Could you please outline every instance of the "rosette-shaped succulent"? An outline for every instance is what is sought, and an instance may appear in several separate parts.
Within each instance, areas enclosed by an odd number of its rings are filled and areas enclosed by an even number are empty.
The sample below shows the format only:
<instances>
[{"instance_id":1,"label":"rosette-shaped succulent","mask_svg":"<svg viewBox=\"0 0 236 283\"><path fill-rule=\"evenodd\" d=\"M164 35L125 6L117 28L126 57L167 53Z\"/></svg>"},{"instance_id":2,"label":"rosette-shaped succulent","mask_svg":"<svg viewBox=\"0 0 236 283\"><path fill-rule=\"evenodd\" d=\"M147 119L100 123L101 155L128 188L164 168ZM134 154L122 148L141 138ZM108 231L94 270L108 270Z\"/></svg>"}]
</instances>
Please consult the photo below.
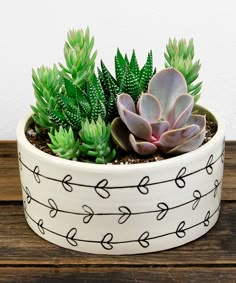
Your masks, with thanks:
<instances>
[{"instance_id":1,"label":"rosette-shaped succulent","mask_svg":"<svg viewBox=\"0 0 236 283\"><path fill-rule=\"evenodd\" d=\"M192 96L187 93L187 86L185 78L180 72L173 68L168 68L154 75L149 84L148 89L148 93L143 93L140 97L136 106L130 95L124 94L118 95L117 106L120 117L113 120L111 127L111 132L114 140L120 147L127 151L133 150L140 155L146 155L154 153L158 148L163 154L176 155L191 151L199 147L202 143L205 137L206 129L206 121L205 116L192 114L192 110L194 105L194 100Z\"/></svg>"}]
</instances>

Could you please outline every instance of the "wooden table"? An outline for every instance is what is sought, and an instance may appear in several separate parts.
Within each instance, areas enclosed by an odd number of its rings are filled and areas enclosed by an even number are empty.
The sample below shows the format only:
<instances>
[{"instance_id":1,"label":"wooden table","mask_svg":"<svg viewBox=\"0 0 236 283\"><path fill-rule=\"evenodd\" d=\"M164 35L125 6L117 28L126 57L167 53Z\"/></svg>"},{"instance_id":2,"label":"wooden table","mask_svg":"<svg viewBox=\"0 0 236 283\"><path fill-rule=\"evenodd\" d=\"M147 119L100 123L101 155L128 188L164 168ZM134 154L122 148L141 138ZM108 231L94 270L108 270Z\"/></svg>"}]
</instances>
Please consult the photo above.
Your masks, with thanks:
<instances>
[{"instance_id":1,"label":"wooden table","mask_svg":"<svg viewBox=\"0 0 236 283\"><path fill-rule=\"evenodd\" d=\"M93 255L71 251L56 246L38 237L26 224L23 213L16 147L15 141L0 141L0 282L61 282L59 281L96 283L105 282L136 282L203 282L222 282L227 283L236 282L236 141L226 142L225 174L224 172L222 209L218 223L208 234L197 240L181 247L163 252L131 256L109 256Z\"/></svg>"}]
</instances>

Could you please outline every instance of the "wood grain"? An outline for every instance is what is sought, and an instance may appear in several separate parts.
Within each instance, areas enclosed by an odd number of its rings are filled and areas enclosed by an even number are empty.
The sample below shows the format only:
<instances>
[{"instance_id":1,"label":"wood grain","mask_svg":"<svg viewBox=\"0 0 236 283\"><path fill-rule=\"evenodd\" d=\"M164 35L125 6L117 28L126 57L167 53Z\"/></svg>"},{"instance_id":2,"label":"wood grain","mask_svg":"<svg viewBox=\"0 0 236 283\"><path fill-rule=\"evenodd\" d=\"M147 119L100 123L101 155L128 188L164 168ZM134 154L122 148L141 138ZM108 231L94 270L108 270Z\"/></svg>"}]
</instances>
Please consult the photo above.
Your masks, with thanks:
<instances>
[{"instance_id":1,"label":"wood grain","mask_svg":"<svg viewBox=\"0 0 236 283\"><path fill-rule=\"evenodd\" d=\"M97 268L93 267L74 267L70 268L66 267L62 268L52 267L34 268L36 267L21 267L16 269L15 267L0 268L0 282L65 282L94 283L147 283L145 282L158 283L162 282L165 283L203 283L207 282L216 283L236 283L236 268L228 267L221 268L211 267L195 267L190 269L189 267L180 268L170 267L159 267L151 266L149 267L125 267L121 269L116 267L101 267Z\"/></svg>"},{"instance_id":2,"label":"wood grain","mask_svg":"<svg viewBox=\"0 0 236 283\"><path fill-rule=\"evenodd\" d=\"M23 210L21 205L2 205L0 212L0 241L1 245L0 252L0 265L8 265L12 264L17 265L30 265L34 264L41 265L46 265L50 264L63 265L67 264L72 265L97 265L101 266L106 265L129 265L136 266L140 265L144 266L155 265L172 265L177 266L184 265L205 264L209 265L213 264L220 264L229 265L236 264L236 242L235 238L236 234L236 202L223 201L222 205L221 214L218 222L212 230L198 240L178 248L157 253L152 253L143 255L125 256L115 256L93 255L73 251L61 248L42 239L33 232L27 225L23 215Z\"/></svg>"},{"instance_id":3,"label":"wood grain","mask_svg":"<svg viewBox=\"0 0 236 283\"><path fill-rule=\"evenodd\" d=\"M22 199L21 192L19 176L17 155L16 142L14 141L0 141L0 201L7 201L20 200ZM236 200L236 141L226 141L225 167L223 183L223 189L222 200Z\"/></svg>"},{"instance_id":4,"label":"wood grain","mask_svg":"<svg viewBox=\"0 0 236 283\"><path fill-rule=\"evenodd\" d=\"M17 152L16 141L0 141L0 200L6 201L11 200L22 200L21 191L19 173L18 165Z\"/></svg>"}]
</instances>

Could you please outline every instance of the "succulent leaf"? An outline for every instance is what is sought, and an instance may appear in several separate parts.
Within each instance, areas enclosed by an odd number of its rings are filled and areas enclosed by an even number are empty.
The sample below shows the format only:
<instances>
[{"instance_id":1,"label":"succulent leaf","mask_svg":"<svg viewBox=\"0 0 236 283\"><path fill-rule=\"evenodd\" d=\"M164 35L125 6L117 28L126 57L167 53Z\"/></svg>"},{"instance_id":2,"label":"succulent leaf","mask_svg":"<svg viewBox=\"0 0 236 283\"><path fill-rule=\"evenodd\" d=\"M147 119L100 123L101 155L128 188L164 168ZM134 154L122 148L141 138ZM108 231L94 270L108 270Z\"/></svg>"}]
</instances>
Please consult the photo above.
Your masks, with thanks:
<instances>
[{"instance_id":1,"label":"succulent leaf","mask_svg":"<svg viewBox=\"0 0 236 283\"><path fill-rule=\"evenodd\" d=\"M181 128L188 120L191 115L194 104L194 100L192 96L188 94L183 94L177 98L173 107L170 113L168 120L172 129Z\"/></svg>"},{"instance_id":2,"label":"succulent leaf","mask_svg":"<svg viewBox=\"0 0 236 283\"><path fill-rule=\"evenodd\" d=\"M118 85L120 85L125 72L126 64L126 62L124 58L119 49L117 49L117 53L115 57L115 68L116 78Z\"/></svg>"},{"instance_id":3,"label":"succulent leaf","mask_svg":"<svg viewBox=\"0 0 236 283\"><path fill-rule=\"evenodd\" d=\"M119 114L122 120L130 131L136 136L142 139L148 140L151 139L151 127L149 123L143 118L137 114L136 115L136 111L134 103L130 95L124 94L122 94L118 96L117 105Z\"/></svg>"},{"instance_id":4,"label":"succulent leaf","mask_svg":"<svg viewBox=\"0 0 236 283\"><path fill-rule=\"evenodd\" d=\"M150 124L143 118L137 114L134 113L128 110L124 109L123 112L121 119L124 117L123 119L125 119L123 121L126 125L129 130L137 137L141 139L148 140L150 140L152 135L152 130Z\"/></svg>"},{"instance_id":5,"label":"succulent leaf","mask_svg":"<svg viewBox=\"0 0 236 283\"><path fill-rule=\"evenodd\" d=\"M112 137L115 143L119 146L124 150L128 152L132 151L132 147L129 141L129 138L130 132L126 126L119 117L118 117L114 119L111 124L111 131Z\"/></svg>"},{"instance_id":6,"label":"succulent leaf","mask_svg":"<svg viewBox=\"0 0 236 283\"><path fill-rule=\"evenodd\" d=\"M180 72L173 68L169 68L161 71L155 75L154 75L149 84L148 88L148 92L156 97L160 103L162 107L163 114L163 118L168 119L168 116L178 96L182 95L187 93L187 87L186 82L183 76Z\"/></svg>"},{"instance_id":7,"label":"succulent leaf","mask_svg":"<svg viewBox=\"0 0 236 283\"><path fill-rule=\"evenodd\" d=\"M136 110L134 102L131 96L127 94L123 93L119 95L117 101L118 109L120 108L129 110L130 111L134 113L136 113Z\"/></svg>"},{"instance_id":8,"label":"succulent leaf","mask_svg":"<svg viewBox=\"0 0 236 283\"><path fill-rule=\"evenodd\" d=\"M136 77L140 77L140 72L138 62L136 57L135 50L133 50L130 62L130 68L132 72Z\"/></svg>"},{"instance_id":9,"label":"succulent leaf","mask_svg":"<svg viewBox=\"0 0 236 283\"><path fill-rule=\"evenodd\" d=\"M122 80L120 86L120 91L130 94L134 101L137 101L140 95L142 90L139 84L138 78L134 75L130 69L131 68L127 66Z\"/></svg>"},{"instance_id":10,"label":"succulent leaf","mask_svg":"<svg viewBox=\"0 0 236 283\"><path fill-rule=\"evenodd\" d=\"M145 141L140 141L136 140L134 135L132 134L130 134L129 137L130 144L131 144L134 151L140 155L146 155L153 154L157 149L157 148L153 143Z\"/></svg>"},{"instance_id":11,"label":"succulent leaf","mask_svg":"<svg viewBox=\"0 0 236 283\"><path fill-rule=\"evenodd\" d=\"M152 130L152 135L158 140L159 140L161 135L165 132L169 130L170 126L169 122L167 121L158 121L156 122L151 124ZM155 142L154 143L155 145Z\"/></svg>"},{"instance_id":12,"label":"succulent leaf","mask_svg":"<svg viewBox=\"0 0 236 283\"><path fill-rule=\"evenodd\" d=\"M188 123L189 124L194 123L194 124L199 126L200 129L198 133L190 139L172 149L167 153L170 155L175 155L191 151L199 147L203 142L205 138L206 132L206 121L205 116L199 115L192 115L189 120Z\"/></svg>"},{"instance_id":13,"label":"succulent leaf","mask_svg":"<svg viewBox=\"0 0 236 283\"><path fill-rule=\"evenodd\" d=\"M159 140L158 144L162 151L168 151L173 148L181 144L195 136L195 135L199 133L200 129L201 128L197 125L193 124L179 129L170 130L162 134Z\"/></svg>"},{"instance_id":14,"label":"succulent leaf","mask_svg":"<svg viewBox=\"0 0 236 283\"><path fill-rule=\"evenodd\" d=\"M153 75L153 63L152 52L151 50L148 54L147 59L145 64L141 70L140 81L140 87L142 90L143 91L147 91L149 81L150 81Z\"/></svg>"},{"instance_id":15,"label":"succulent leaf","mask_svg":"<svg viewBox=\"0 0 236 283\"><path fill-rule=\"evenodd\" d=\"M147 93L143 93L145 94L142 94L138 101L137 106L138 114L140 115L146 120L150 123L155 123L161 116L161 106L159 102L153 95Z\"/></svg>"}]
</instances>

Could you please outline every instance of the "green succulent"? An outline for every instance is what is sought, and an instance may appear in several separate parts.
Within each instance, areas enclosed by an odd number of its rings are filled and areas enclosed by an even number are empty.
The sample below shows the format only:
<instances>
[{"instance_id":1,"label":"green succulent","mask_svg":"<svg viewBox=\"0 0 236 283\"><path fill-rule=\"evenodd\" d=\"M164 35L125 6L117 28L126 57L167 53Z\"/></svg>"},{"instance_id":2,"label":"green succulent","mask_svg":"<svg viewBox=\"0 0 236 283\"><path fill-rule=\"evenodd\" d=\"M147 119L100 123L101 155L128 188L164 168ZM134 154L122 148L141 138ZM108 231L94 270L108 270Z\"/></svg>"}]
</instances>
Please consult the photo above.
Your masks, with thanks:
<instances>
[{"instance_id":1,"label":"green succulent","mask_svg":"<svg viewBox=\"0 0 236 283\"><path fill-rule=\"evenodd\" d=\"M195 83L196 79L198 78L201 65L199 60L193 62L194 56L194 44L192 38L188 43L184 38L178 41L174 38L173 40L169 39L169 41L166 47L166 51L164 54L166 60L165 67L173 67L180 71L184 76L187 83L188 91L194 98L195 104L200 97L200 93L202 85L202 82Z\"/></svg>"},{"instance_id":2,"label":"green succulent","mask_svg":"<svg viewBox=\"0 0 236 283\"><path fill-rule=\"evenodd\" d=\"M36 103L32 108L36 131L40 133L41 129L46 129L52 143L48 145L56 155L63 158L104 164L112 161L117 156L111 137L111 126L114 139L123 150L128 148L142 154L160 149L164 152L170 151L171 146L164 144L169 137L176 128L181 132L186 127L190 127L195 131L198 127L201 131L199 135L192 134L197 142L204 137L204 118L199 127L187 124L193 120L200 125L199 119L192 115L188 123L186 116L191 114L190 109L199 98L202 82L196 82L199 76L200 64L199 60L194 61L194 48L193 41L170 39L166 47L165 58L165 70L154 77L157 71L153 67L152 50L148 54L145 64L140 68L134 49L129 59L127 54L123 55L118 48L114 59L115 68L114 77L102 61L97 76L94 71L96 55L93 51L94 39L87 28L85 32L81 30L72 30L68 32L64 48L65 65L59 63L60 69L54 65L52 69L44 66L32 71L32 77ZM184 81L181 88L173 86L173 91L180 91L177 96L171 96L170 85L174 83L173 76L178 81ZM163 84L163 75L167 82L162 90L167 91L167 95L160 95L160 88ZM155 120L146 121L149 116ZM118 110L121 118L113 119L118 116ZM180 119L177 113L182 113ZM176 138L175 143L181 140ZM164 102L168 97L168 103ZM123 131L127 134L125 138ZM143 127L139 127L143 122ZM150 112L149 109L155 110ZM171 117L170 113L174 113Z\"/></svg>"},{"instance_id":3,"label":"green succulent","mask_svg":"<svg viewBox=\"0 0 236 283\"><path fill-rule=\"evenodd\" d=\"M146 92L148 84L151 78L156 72L153 68L153 64L152 51L149 52L144 66L140 70L134 49L130 61L127 56L128 55L123 56L118 48L115 58L115 79L112 75L103 62L101 60L101 68L98 68L98 76L104 90L107 102L107 112L108 120L111 121L117 114L117 109L116 105L117 99L117 95L124 92L130 94L134 101L137 101L142 92Z\"/></svg>"},{"instance_id":4,"label":"green succulent","mask_svg":"<svg viewBox=\"0 0 236 283\"><path fill-rule=\"evenodd\" d=\"M36 105L31 107L34 112L33 118L36 124L36 129L38 132L40 127L48 130L55 129L61 126L68 129L70 126L75 131L81 130L81 123L85 118L97 120L99 115L104 119L107 119L107 105L105 95L99 80L94 73L94 68L96 53L91 54L94 43L94 38L90 39L89 30L87 28L85 33L81 30L73 30L68 32L67 36L68 42L65 43L64 54L65 55L66 67L61 64L61 71L54 65L53 69L47 68L43 66L36 71L33 70L32 76L34 84L36 101Z\"/></svg>"},{"instance_id":5,"label":"green succulent","mask_svg":"<svg viewBox=\"0 0 236 283\"><path fill-rule=\"evenodd\" d=\"M94 44L94 40L93 36L90 40L90 32L88 27L85 32L85 34L83 30L70 30L67 35L67 42L65 42L64 51L64 55L66 63L66 66L60 63L59 63L64 73L64 77L72 81L75 85L79 87L83 87L86 81L90 79L93 76L94 72L95 61L97 52L95 51L92 55L92 51Z\"/></svg>"},{"instance_id":6,"label":"green succulent","mask_svg":"<svg viewBox=\"0 0 236 283\"><path fill-rule=\"evenodd\" d=\"M62 84L62 80L60 74L55 64L52 69L47 67L42 66L36 70L32 70L32 75L34 92L36 100L35 106L31 106L34 113L33 118L36 124L40 127L45 129L49 129L53 127L53 123L48 115L48 108L54 109L56 106L56 95L59 91ZM40 129L36 126L37 133ZM50 101L50 106L48 105Z\"/></svg>"},{"instance_id":7,"label":"green succulent","mask_svg":"<svg viewBox=\"0 0 236 283\"><path fill-rule=\"evenodd\" d=\"M86 161L89 156L89 160L100 164L104 164L112 161L116 155L115 149L112 149L112 144L110 132L110 126L105 123L100 116L96 122L92 120L91 124L87 118L83 123L82 121L82 128L79 133L81 141L80 150L83 155Z\"/></svg>"},{"instance_id":8,"label":"green succulent","mask_svg":"<svg viewBox=\"0 0 236 283\"><path fill-rule=\"evenodd\" d=\"M69 130L67 130L62 127L60 127L58 131L56 130L55 129L54 134L50 133L48 133L49 136L52 143L53 144L48 144L49 148L58 156L65 159L73 160L77 160L80 154L79 145L79 141L76 140L73 133L72 128L69 128Z\"/></svg>"},{"instance_id":9,"label":"green succulent","mask_svg":"<svg viewBox=\"0 0 236 283\"><path fill-rule=\"evenodd\" d=\"M99 115L105 120L106 118L106 105L105 96L100 83L96 76L94 74L90 81L87 81L86 85L84 89L79 88L66 78L63 78L63 90L56 95L57 101L59 107L54 110L50 108L49 113L50 120L57 126L62 126L65 128L72 127L73 130L77 131L81 129L81 124L87 117L90 121L93 120L97 120Z\"/></svg>"}]
</instances>

